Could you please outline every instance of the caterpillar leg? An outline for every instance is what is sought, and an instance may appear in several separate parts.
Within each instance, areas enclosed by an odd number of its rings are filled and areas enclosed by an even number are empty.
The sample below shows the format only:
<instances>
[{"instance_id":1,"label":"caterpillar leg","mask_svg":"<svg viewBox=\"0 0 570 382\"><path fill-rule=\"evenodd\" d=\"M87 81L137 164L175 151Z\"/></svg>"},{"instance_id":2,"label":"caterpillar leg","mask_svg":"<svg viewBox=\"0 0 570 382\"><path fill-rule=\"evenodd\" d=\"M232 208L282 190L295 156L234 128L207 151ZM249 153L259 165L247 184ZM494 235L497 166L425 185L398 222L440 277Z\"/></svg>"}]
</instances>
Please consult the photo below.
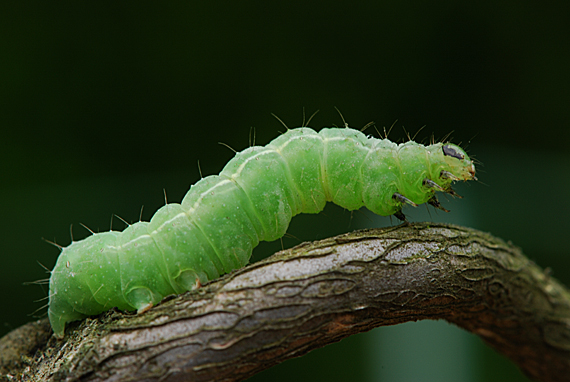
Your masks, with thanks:
<instances>
[{"instance_id":1,"label":"caterpillar leg","mask_svg":"<svg viewBox=\"0 0 570 382\"><path fill-rule=\"evenodd\" d=\"M412 201L401 194L399 193L394 193L392 196L393 199L401 203L406 203L414 207L417 207L417 204ZM400 209L399 211L396 211L393 215L400 220L407 223L407 220L405 216Z\"/></svg>"},{"instance_id":2,"label":"caterpillar leg","mask_svg":"<svg viewBox=\"0 0 570 382\"><path fill-rule=\"evenodd\" d=\"M440 177L444 179L449 179L453 181L458 181L461 179L448 171L442 170L440 173Z\"/></svg>"},{"instance_id":3,"label":"caterpillar leg","mask_svg":"<svg viewBox=\"0 0 570 382\"><path fill-rule=\"evenodd\" d=\"M417 204L412 201L401 194L397 193L394 193L392 196L393 199L397 201L402 203L406 203L414 207L417 207Z\"/></svg>"},{"instance_id":4,"label":"caterpillar leg","mask_svg":"<svg viewBox=\"0 0 570 382\"><path fill-rule=\"evenodd\" d=\"M443 191L446 192L446 193L458 198L463 198L462 196L458 194L450 187L449 187Z\"/></svg>"},{"instance_id":5,"label":"caterpillar leg","mask_svg":"<svg viewBox=\"0 0 570 382\"><path fill-rule=\"evenodd\" d=\"M438 209L442 210L446 212L450 212L450 211L442 206L434 194L427 202L427 203Z\"/></svg>"},{"instance_id":6,"label":"caterpillar leg","mask_svg":"<svg viewBox=\"0 0 570 382\"><path fill-rule=\"evenodd\" d=\"M137 310L137 314L141 314L144 313L152 308L155 305L151 302L146 305L138 309Z\"/></svg>"},{"instance_id":7,"label":"caterpillar leg","mask_svg":"<svg viewBox=\"0 0 570 382\"><path fill-rule=\"evenodd\" d=\"M445 192L445 189L431 179L425 178L423 181L423 185L432 188L436 190L436 191Z\"/></svg>"},{"instance_id":8,"label":"caterpillar leg","mask_svg":"<svg viewBox=\"0 0 570 382\"><path fill-rule=\"evenodd\" d=\"M208 281L207 275L203 272L198 273L190 269L188 269L181 272L179 276L174 279L185 291L189 291L197 289L201 287L203 283Z\"/></svg>"},{"instance_id":9,"label":"caterpillar leg","mask_svg":"<svg viewBox=\"0 0 570 382\"><path fill-rule=\"evenodd\" d=\"M407 223L408 222L406 217L405 216L402 212L401 210L396 212L393 215L397 218L403 222Z\"/></svg>"},{"instance_id":10,"label":"caterpillar leg","mask_svg":"<svg viewBox=\"0 0 570 382\"><path fill-rule=\"evenodd\" d=\"M126 299L131 306L137 309L137 314L143 313L147 311L152 308L154 304L153 300L153 294L149 288L145 287L135 287L125 295ZM157 302L161 300L159 298Z\"/></svg>"},{"instance_id":11,"label":"caterpillar leg","mask_svg":"<svg viewBox=\"0 0 570 382\"><path fill-rule=\"evenodd\" d=\"M449 194L455 197L461 198L463 197L459 195L449 186L448 188L444 188L439 185L435 182L430 179L427 178L423 180L423 185L434 189L437 191L444 192ZM454 180L460 180L452 174L446 171L442 171L442 178L448 178ZM434 207L439 208L435 204Z\"/></svg>"}]
</instances>

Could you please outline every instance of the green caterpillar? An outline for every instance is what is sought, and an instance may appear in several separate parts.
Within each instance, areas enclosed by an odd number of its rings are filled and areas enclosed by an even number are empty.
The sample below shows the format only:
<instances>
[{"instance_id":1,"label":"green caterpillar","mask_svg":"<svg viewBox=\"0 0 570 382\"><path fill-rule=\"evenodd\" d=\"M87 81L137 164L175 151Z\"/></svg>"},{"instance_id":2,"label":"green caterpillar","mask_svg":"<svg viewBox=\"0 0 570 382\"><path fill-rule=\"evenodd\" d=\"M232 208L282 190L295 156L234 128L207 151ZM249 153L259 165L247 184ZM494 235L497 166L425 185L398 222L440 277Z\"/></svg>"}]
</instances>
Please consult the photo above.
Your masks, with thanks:
<instances>
[{"instance_id":1,"label":"green caterpillar","mask_svg":"<svg viewBox=\"0 0 570 382\"><path fill-rule=\"evenodd\" d=\"M300 213L319 213L328 201L350 210L355 210L364 206L378 215L394 215L403 221L402 207L405 203L415 206L426 202L443 210L435 196L436 191L453 192L450 186L453 181L475 179L474 163L459 146L448 143L439 143L426 146L411 141L398 145L386 139L376 139L350 128L325 128L318 133L306 126L289 130L264 147L254 146L236 154L219 175L207 176L192 186L180 204L170 203L159 209L149 222L139 222L131 225L122 232L112 231L94 234L63 249L51 274L49 286L49 320L56 336L62 339L66 323L115 308L145 312L165 296L192 290L201 284L247 264L254 248L261 240L272 241L284 236L292 217Z\"/></svg>"}]
</instances>

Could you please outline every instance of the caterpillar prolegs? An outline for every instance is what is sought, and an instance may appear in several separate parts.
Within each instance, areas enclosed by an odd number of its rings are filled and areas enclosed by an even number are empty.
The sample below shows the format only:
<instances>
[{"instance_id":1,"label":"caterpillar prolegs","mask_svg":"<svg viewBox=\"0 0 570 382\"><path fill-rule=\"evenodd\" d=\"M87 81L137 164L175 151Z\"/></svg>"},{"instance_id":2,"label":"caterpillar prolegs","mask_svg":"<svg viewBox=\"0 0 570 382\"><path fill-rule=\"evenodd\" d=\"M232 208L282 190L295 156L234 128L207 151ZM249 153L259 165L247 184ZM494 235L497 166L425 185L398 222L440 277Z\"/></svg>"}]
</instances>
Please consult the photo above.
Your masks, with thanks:
<instances>
[{"instance_id":1,"label":"caterpillar prolegs","mask_svg":"<svg viewBox=\"0 0 570 382\"><path fill-rule=\"evenodd\" d=\"M273 241L284 235L292 217L300 213L319 213L328 201L351 211L364 207L379 215L394 215L400 219L406 219L401 211L403 204L418 205L426 202L443 210L434 195L438 191L452 193L452 181L475 179L474 163L459 146L448 143L439 143L426 146L411 141L401 144L366 136L359 131L349 128L326 128L317 133L306 126L289 130L264 147L254 146L236 154L218 175L208 176L192 186L180 204L170 202L158 210L149 222L139 222L131 225L121 232L113 231L98 233L71 244L63 249L51 274L49 290L49 320L57 337L63 337L66 323L103 312L114 307L124 310L145 311L168 295L181 293L247 264L254 248L261 241Z\"/></svg>"}]
</instances>

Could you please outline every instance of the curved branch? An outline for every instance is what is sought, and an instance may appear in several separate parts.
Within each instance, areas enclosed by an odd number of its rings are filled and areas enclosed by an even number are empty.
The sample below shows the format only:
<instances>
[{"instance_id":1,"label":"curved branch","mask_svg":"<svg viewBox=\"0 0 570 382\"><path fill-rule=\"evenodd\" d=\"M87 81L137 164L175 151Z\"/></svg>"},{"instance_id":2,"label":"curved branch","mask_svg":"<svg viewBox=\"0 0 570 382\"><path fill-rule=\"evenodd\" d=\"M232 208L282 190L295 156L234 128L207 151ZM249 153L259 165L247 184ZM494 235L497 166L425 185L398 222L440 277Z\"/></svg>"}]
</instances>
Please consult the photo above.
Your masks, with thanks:
<instances>
[{"instance_id":1,"label":"curved branch","mask_svg":"<svg viewBox=\"0 0 570 382\"><path fill-rule=\"evenodd\" d=\"M356 333L366 331L375 327L425 319L444 319L480 336L490 345L511 359L531 378L542 381L563 381L570 375L570 292L524 256L519 249L487 234L474 230L450 225L419 223L391 228L359 231L311 243L305 243L225 276L193 292L167 299L145 314L135 315L114 311L69 326L64 342L52 337L33 362L17 371L22 379L81 381L236 381L245 379L271 366Z\"/></svg>"}]
</instances>

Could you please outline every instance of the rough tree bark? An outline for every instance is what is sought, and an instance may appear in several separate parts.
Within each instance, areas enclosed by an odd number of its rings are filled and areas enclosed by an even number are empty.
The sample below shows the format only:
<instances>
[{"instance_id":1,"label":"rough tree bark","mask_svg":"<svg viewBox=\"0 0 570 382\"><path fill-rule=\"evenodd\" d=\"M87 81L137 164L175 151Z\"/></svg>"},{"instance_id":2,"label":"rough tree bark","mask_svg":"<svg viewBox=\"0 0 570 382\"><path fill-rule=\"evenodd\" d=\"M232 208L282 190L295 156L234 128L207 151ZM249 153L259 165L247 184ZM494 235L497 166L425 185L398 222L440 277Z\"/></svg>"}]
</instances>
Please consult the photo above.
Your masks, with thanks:
<instances>
[{"instance_id":1,"label":"rough tree bark","mask_svg":"<svg viewBox=\"0 0 570 382\"><path fill-rule=\"evenodd\" d=\"M530 377L539 381L566 381L570 379L570 292L524 256L519 249L487 234L467 228L438 224L419 223L389 228L354 232L286 250L208 284L197 291L168 299L145 314L137 315L113 311L69 326L62 342L50 336L49 324L44 320L26 325L0 340L0 361L4 380L65 381L234 381L242 380L289 358L298 356L353 334L381 326L425 319L444 319L480 336L491 346L511 359Z\"/></svg>"}]
</instances>

